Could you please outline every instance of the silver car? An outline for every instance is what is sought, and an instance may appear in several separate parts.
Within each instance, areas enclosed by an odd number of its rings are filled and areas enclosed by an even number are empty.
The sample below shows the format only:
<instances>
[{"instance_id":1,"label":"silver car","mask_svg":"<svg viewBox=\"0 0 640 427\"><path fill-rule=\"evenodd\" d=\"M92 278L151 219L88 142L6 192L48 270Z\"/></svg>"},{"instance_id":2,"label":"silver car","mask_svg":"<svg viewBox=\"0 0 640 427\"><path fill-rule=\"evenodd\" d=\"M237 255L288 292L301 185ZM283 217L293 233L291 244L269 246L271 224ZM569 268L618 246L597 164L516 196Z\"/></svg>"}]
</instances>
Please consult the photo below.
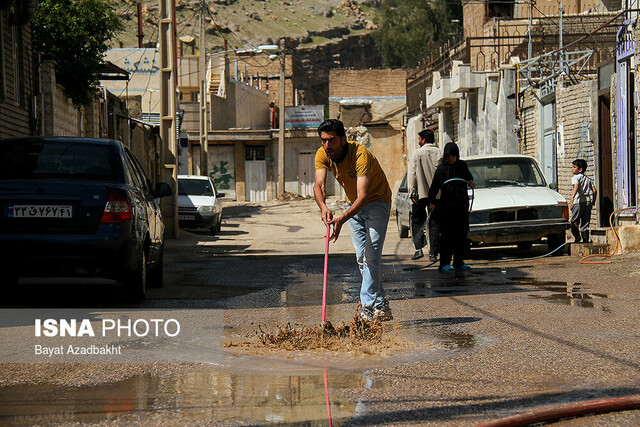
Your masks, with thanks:
<instances>
[{"instance_id":1,"label":"silver car","mask_svg":"<svg viewBox=\"0 0 640 427\"><path fill-rule=\"evenodd\" d=\"M222 219L222 206L220 198L224 197L224 193L218 193L214 183L208 176L186 175L178 175L178 202L179 226L187 228L206 228L210 230L211 234L215 234L220 231Z\"/></svg>"},{"instance_id":2,"label":"silver car","mask_svg":"<svg viewBox=\"0 0 640 427\"><path fill-rule=\"evenodd\" d=\"M406 172L397 191L395 202L396 200L396 220L398 233L400 238L405 238L409 237L411 226L411 206L412 202L408 192Z\"/></svg>"}]
</instances>

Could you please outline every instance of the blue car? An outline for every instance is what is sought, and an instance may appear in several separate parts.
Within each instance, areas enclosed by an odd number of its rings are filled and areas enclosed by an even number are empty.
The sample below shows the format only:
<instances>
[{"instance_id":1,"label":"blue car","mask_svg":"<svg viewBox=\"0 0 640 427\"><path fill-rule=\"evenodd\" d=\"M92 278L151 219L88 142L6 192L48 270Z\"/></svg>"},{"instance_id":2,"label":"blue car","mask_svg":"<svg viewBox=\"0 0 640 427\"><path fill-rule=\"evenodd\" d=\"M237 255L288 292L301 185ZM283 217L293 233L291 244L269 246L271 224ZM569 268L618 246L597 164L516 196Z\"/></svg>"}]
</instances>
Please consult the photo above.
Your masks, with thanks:
<instances>
[{"instance_id":1,"label":"blue car","mask_svg":"<svg viewBox=\"0 0 640 427\"><path fill-rule=\"evenodd\" d=\"M172 189L167 183L158 183L153 187L140 164L129 149L116 140L56 137L48 138L27 137L0 140L0 254L0 267L5 281L17 283L19 277L97 277L114 279L126 286L128 297L139 302L145 297L147 286L161 286L163 273L164 224L156 198L172 195Z\"/></svg>"}]
</instances>

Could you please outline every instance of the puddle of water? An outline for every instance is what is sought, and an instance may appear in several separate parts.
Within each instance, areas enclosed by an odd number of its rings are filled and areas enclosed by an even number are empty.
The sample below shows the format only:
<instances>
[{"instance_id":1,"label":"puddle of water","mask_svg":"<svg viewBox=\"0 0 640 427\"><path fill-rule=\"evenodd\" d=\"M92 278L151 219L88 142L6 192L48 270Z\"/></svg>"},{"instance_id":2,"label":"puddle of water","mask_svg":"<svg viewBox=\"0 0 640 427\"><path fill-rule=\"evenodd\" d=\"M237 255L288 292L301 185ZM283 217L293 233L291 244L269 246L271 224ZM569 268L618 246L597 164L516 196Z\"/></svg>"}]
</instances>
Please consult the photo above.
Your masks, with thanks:
<instances>
[{"instance_id":1,"label":"puddle of water","mask_svg":"<svg viewBox=\"0 0 640 427\"><path fill-rule=\"evenodd\" d=\"M4 387L0 389L0 424L23 425L81 422L95 423L106 420L116 420L126 423L134 423L138 421L169 421L176 418L189 422L248 423L261 424L271 422L291 423L306 422L327 424L328 416L324 374L296 376L288 375L257 375L219 370L205 369L175 375L167 378L150 375L137 376L117 383L93 387L67 388L52 385ZM354 416L356 404L336 396L339 389L357 389L366 387L366 380L362 373L337 373L327 375L326 380L329 396L331 417L338 418Z\"/></svg>"},{"instance_id":2,"label":"puddle of water","mask_svg":"<svg viewBox=\"0 0 640 427\"><path fill-rule=\"evenodd\" d=\"M542 291L551 292L551 295L529 295L530 298L540 300L554 304L567 305L586 308L595 308L601 300L605 300L611 297L607 294L601 293L590 293L581 283L559 282L541 282L530 280L523 280L517 283L520 285L532 286ZM602 307L606 312L609 308Z\"/></svg>"}]
</instances>

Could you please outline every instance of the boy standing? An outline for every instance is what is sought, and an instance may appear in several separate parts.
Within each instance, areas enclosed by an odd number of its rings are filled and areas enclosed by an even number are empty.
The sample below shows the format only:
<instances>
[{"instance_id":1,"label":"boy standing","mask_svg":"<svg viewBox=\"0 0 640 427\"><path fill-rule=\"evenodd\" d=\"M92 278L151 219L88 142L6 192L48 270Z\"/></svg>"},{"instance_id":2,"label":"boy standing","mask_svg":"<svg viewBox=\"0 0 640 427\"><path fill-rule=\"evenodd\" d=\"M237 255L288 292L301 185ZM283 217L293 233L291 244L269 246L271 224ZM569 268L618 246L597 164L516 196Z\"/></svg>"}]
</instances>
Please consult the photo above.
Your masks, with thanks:
<instances>
[{"instance_id":1,"label":"boy standing","mask_svg":"<svg viewBox=\"0 0 640 427\"><path fill-rule=\"evenodd\" d=\"M571 211L571 230L576 242L589 242L589 229L592 206L594 205L596 200L597 190L592 180L584 175L588 165L584 159L577 159L572 162L572 185L573 189L569 206Z\"/></svg>"}]
</instances>

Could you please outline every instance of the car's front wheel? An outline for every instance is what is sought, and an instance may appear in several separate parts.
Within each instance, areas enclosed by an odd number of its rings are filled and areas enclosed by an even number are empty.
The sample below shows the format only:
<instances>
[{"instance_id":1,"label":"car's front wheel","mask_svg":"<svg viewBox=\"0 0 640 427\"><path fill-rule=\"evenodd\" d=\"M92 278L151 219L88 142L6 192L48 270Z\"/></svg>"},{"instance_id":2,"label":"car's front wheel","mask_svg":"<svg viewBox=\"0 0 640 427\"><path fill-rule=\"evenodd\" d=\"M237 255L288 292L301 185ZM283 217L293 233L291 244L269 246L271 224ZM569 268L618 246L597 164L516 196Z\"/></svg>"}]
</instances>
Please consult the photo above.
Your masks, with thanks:
<instances>
[{"instance_id":1,"label":"car's front wheel","mask_svg":"<svg viewBox=\"0 0 640 427\"><path fill-rule=\"evenodd\" d=\"M141 302L146 297L147 275L147 260L145 250L142 249L135 269L127 274L123 280L129 299L134 302Z\"/></svg>"},{"instance_id":2,"label":"car's front wheel","mask_svg":"<svg viewBox=\"0 0 640 427\"><path fill-rule=\"evenodd\" d=\"M155 266L149 271L148 275L148 279L147 283L149 287L154 288L161 288L163 285L163 270L164 244L160 250L159 256Z\"/></svg>"},{"instance_id":3,"label":"car's front wheel","mask_svg":"<svg viewBox=\"0 0 640 427\"><path fill-rule=\"evenodd\" d=\"M407 238L409 235L409 228L402 225L399 219L398 213L396 210L396 220L399 238Z\"/></svg>"},{"instance_id":4,"label":"car's front wheel","mask_svg":"<svg viewBox=\"0 0 640 427\"><path fill-rule=\"evenodd\" d=\"M549 252L556 251L551 255L556 256L562 255L563 250L556 250L565 243L566 239L566 232L557 233L551 234L547 237L547 241L548 247Z\"/></svg>"}]
</instances>

